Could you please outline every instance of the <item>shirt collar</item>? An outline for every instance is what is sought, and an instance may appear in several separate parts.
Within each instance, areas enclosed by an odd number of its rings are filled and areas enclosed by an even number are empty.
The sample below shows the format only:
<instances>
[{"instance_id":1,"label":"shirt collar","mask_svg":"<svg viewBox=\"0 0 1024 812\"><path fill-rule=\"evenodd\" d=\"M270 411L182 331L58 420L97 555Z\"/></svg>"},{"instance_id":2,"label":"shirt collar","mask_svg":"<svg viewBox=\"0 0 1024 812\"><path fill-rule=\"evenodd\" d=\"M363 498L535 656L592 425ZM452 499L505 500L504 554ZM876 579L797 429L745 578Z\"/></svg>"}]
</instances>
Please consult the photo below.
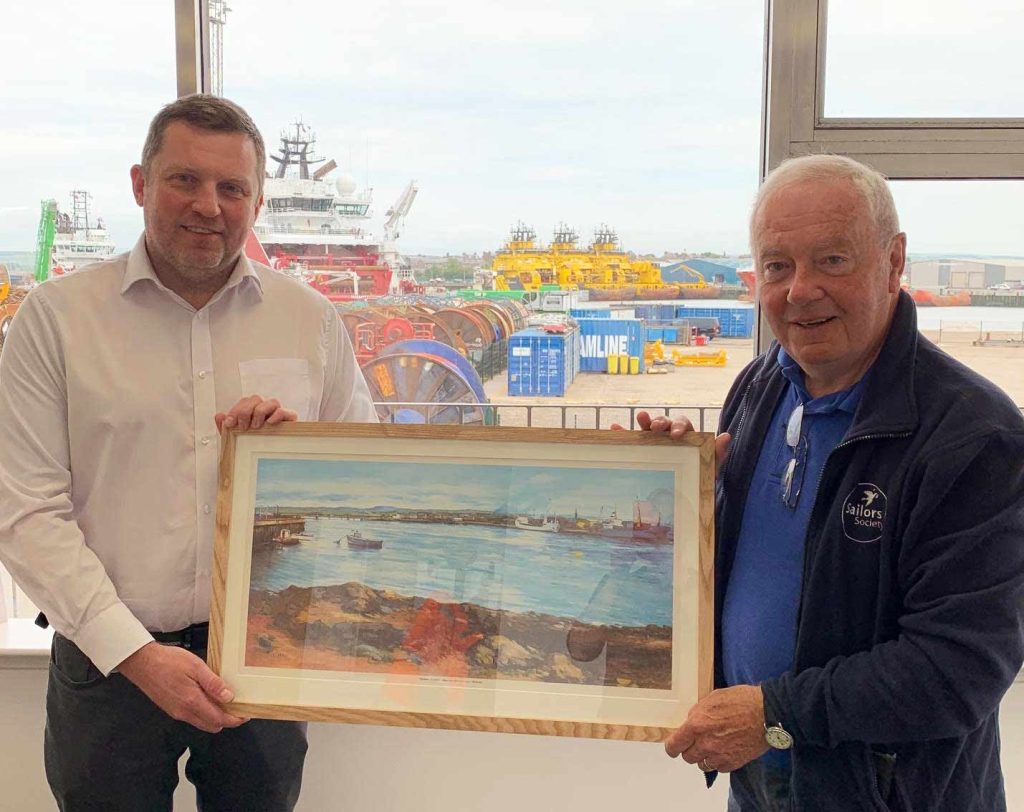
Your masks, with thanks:
<instances>
[{"instance_id":1,"label":"shirt collar","mask_svg":"<svg viewBox=\"0 0 1024 812\"><path fill-rule=\"evenodd\" d=\"M795 360L780 346L777 359L782 374L789 382L800 402L805 403L805 414L822 414L840 411L854 414L863 391L865 382L871 370L852 386L838 392L828 394L816 399L811 397L804 384L804 373Z\"/></svg>"},{"instance_id":2,"label":"shirt collar","mask_svg":"<svg viewBox=\"0 0 1024 812\"><path fill-rule=\"evenodd\" d=\"M152 265L145 242L145 233L143 233L129 253L120 292L123 296L129 289L142 280L149 280L160 289L171 292L158 278ZM249 259L243 252L225 285L216 293L211 302L222 296L224 291L240 285L244 282L256 291L256 295L262 298L263 286L260 278Z\"/></svg>"}]
</instances>

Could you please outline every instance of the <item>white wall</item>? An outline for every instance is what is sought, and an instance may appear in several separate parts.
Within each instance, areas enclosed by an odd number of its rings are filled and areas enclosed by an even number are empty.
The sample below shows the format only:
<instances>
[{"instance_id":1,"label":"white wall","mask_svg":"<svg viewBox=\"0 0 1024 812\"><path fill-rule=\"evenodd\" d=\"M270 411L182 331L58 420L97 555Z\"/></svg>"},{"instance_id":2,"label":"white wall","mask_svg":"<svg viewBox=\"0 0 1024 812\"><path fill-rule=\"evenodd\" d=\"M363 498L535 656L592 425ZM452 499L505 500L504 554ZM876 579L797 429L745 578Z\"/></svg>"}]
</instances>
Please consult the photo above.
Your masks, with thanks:
<instances>
[{"instance_id":1,"label":"white wall","mask_svg":"<svg viewBox=\"0 0 1024 812\"><path fill-rule=\"evenodd\" d=\"M311 726L311 744L299 812L359 811L366 812L521 812L525 807L539 812L580 809L595 812L666 808L698 812L725 812L725 781L708 793L698 770L678 760L669 760L657 745L634 743L376 727L320 724ZM11 670L0 656L0 812L48 812L55 808L46 786L42 763L43 707L46 673L41 666ZM1004 702L1002 717L1003 766L1006 777L1009 809L1024 809L1024 683L1016 683ZM191 786L183 781L175 798L177 812L195 812Z\"/></svg>"}]
</instances>

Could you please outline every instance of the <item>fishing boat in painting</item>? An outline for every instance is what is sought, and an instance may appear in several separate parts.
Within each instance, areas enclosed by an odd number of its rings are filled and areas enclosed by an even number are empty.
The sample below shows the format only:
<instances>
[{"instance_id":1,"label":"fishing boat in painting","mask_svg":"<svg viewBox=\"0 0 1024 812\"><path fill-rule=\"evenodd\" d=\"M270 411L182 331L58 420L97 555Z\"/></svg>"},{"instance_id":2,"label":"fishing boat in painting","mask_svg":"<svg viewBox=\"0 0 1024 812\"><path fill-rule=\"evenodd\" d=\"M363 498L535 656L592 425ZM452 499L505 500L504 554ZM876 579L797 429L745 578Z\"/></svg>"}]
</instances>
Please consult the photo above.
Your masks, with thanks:
<instances>
[{"instance_id":1,"label":"fishing boat in painting","mask_svg":"<svg viewBox=\"0 0 1024 812\"><path fill-rule=\"evenodd\" d=\"M358 530L346 535L347 544L350 549L361 550L378 550L382 548L383 544L383 540L381 539L364 536Z\"/></svg>"},{"instance_id":2,"label":"fishing boat in painting","mask_svg":"<svg viewBox=\"0 0 1024 812\"><path fill-rule=\"evenodd\" d=\"M272 541L276 544L282 546L292 546L297 545L304 541L312 540L312 536L302 533L293 533L286 528L282 528L278 533L271 537Z\"/></svg>"},{"instance_id":3,"label":"fishing boat in painting","mask_svg":"<svg viewBox=\"0 0 1024 812\"><path fill-rule=\"evenodd\" d=\"M518 529L545 532L557 532L559 528L558 522L554 517L538 520L533 520L525 516L518 516L514 521L514 526Z\"/></svg>"}]
</instances>

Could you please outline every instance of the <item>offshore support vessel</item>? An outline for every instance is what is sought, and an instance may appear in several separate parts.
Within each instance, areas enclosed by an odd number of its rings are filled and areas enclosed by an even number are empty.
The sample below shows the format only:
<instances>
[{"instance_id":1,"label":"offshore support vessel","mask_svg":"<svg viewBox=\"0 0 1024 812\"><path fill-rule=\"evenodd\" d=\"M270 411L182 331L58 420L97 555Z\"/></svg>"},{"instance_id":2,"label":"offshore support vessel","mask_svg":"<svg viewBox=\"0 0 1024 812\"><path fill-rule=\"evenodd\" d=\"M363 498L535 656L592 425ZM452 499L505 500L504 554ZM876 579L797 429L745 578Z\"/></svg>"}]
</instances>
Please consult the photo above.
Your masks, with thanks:
<instances>
[{"instance_id":1,"label":"offshore support vessel","mask_svg":"<svg viewBox=\"0 0 1024 812\"><path fill-rule=\"evenodd\" d=\"M397 238L418 191L415 182L410 182L397 202L386 213L381 240L368 227L373 216L371 188L359 189L351 173L341 173L329 180L328 175L337 168L336 162L318 157L314 151L316 139L310 127L300 121L281 134L278 154L269 156L277 165L273 173L267 176L264 187L264 205L254 227L254 232L272 267L299 276L333 300L343 300L363 296L380 296L392 293L422 293L422 289L397 252Z\"/></svg>"}]
</instances>

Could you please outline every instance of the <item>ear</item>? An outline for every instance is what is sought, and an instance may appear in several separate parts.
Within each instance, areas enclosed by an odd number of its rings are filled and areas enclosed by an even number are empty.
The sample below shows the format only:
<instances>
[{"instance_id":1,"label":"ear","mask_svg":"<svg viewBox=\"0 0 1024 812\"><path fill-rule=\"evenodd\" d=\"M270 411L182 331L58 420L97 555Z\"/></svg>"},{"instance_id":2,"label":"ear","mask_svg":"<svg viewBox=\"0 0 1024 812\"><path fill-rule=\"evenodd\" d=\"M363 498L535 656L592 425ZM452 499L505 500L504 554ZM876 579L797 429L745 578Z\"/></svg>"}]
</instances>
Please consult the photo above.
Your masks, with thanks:
<instances>
[{"instance_id":1,"label":"ear","mask_svg":"<svg viewBox=\"0 0 1024 812\"><path fill-rule=\"evenodd\" d=\"M906 258L906 233L900 232L892 238L889 244L887 258L889 263L888 276L888 288L891 293L898 293L900 289L900 280L905 270Z\"/></svg>"},{"instance_id":2,"label":"ear","mask_svg":"<svg viewBox=\"0 0 1024 812\"><path fill-rule=\"evenodd\" d=\"M258 217L261 210L264 204L264 197L265 196L261 195L255 204L254 215L254 220Z\"/></svg>"},{"instance_id":3,"label":"ear","mask_svg":"<svg viewBox=\"0 0 1024 812\"><path fill-rule=\"evenodd\" d=\"M133 193L138 206L143 206L144 201L145 179L144 172L141 165L133 165L130 171Z\"/></svg>"}]
</instances>

